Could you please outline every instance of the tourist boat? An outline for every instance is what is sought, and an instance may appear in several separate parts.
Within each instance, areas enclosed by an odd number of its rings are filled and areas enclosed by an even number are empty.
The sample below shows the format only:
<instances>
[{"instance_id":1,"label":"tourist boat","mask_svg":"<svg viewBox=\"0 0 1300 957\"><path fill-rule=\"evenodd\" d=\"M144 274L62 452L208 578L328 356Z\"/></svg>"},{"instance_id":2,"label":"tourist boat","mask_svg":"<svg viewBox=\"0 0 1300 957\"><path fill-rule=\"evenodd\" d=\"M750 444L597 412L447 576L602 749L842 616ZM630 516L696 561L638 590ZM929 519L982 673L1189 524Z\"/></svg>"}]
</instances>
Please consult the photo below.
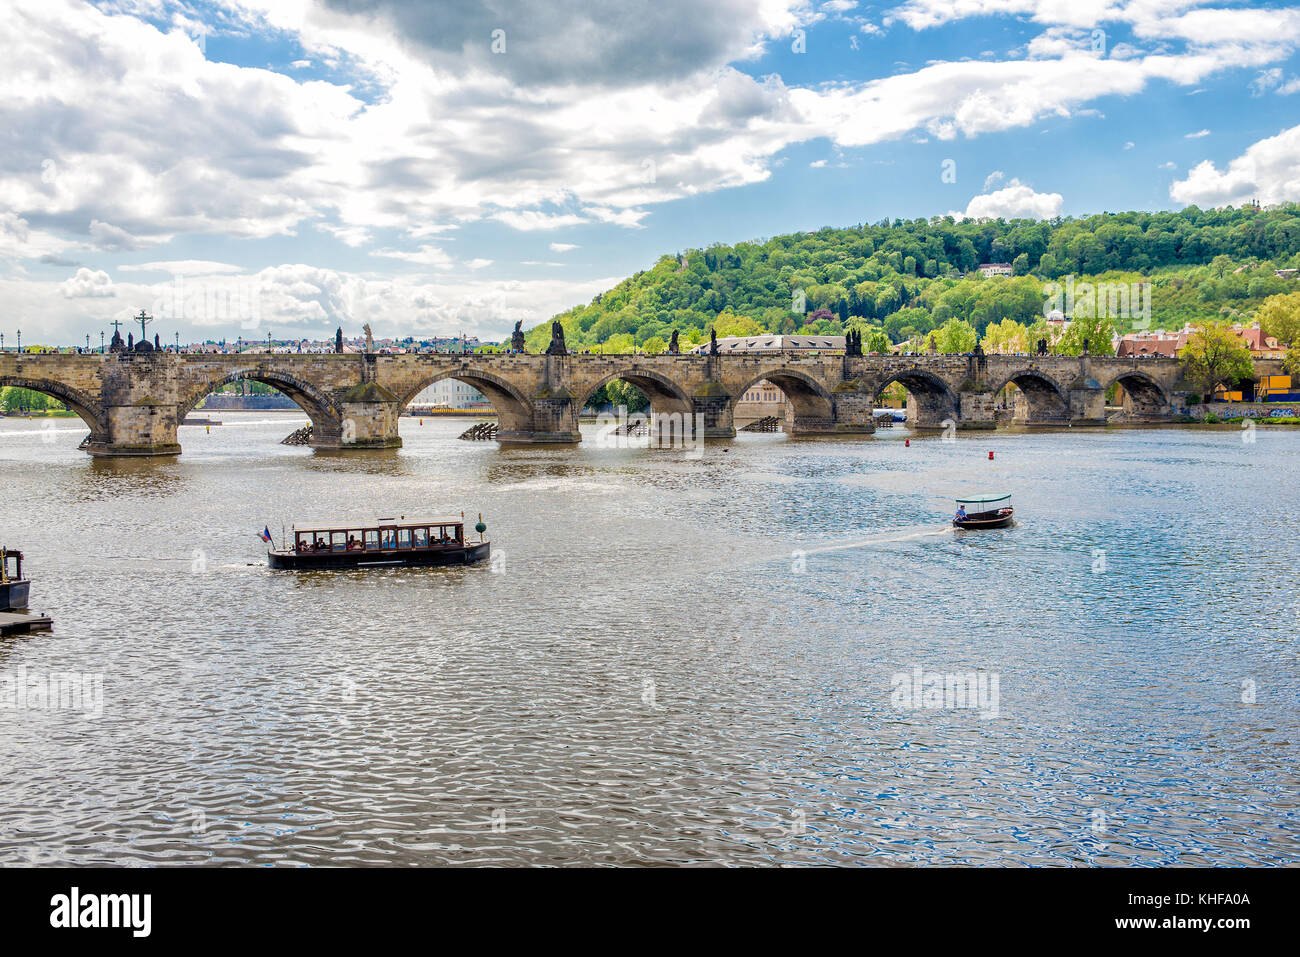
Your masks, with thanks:
<instances>
[{"instance_id":1,"label":"tourist boat","mask_svg":"<svg viewBox=\"0 0 1300 957\"><path fill-rule=\"evenodd\" d=\"M291 529L292 546L286 541L281 549L268 549L268 565L274 569L333 569L384 566L436 566L473 563L490 557L490 543L482 537L487 528L480 517L474 528L479 534L479 542L465 541L463 516L408 519L408 517L382 518L368 522L341 522L296 526Z\"/></svg>"},{"instance_id":2,"label":"tourist boat","mask_svg":"<svg viewBox=\"0 0 1300 957\"><path fill-rule=\"evenodd\" d=\"M1001 528L1013 524L1014 510L1010 504L1011 495L981 495L956 499L958 506L967 510L964 518L954 518L952 523L955 528L975 530Z\"/></svg>"},{"instance_id":3,"label":"tourist boat","mask_svg":"<svg viewBox=\"0 0 1300 957\"><path fill-rule=\"evenodd\" d=\"M29 602L30 582L22 577L23 552L0 548L0 611L12 611L26 609Z\"/></svg>"}]
</instances>

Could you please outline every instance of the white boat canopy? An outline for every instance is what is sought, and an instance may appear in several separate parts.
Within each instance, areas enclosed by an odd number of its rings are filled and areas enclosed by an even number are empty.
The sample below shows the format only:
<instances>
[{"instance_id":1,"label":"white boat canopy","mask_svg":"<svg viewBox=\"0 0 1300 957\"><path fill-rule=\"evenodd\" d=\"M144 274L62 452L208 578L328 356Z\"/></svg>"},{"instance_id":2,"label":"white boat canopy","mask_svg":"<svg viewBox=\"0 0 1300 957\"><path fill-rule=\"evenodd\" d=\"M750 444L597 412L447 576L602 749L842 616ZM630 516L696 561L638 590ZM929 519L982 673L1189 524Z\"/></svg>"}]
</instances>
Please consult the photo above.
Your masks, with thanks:
<instances>
[{"instance_id":1,"label":"white boat canopy","mask_svg":"<svg viewBox=\"0 0 1300 957\"><path fill-rule=\"evenodd\" d=\"M1003 494L993 493L984 493L969 496L956 498L955 501L960 504L967 504L990 505L1008 501L1012 498L1010 493Z\"/></svg>"}]
</instances>

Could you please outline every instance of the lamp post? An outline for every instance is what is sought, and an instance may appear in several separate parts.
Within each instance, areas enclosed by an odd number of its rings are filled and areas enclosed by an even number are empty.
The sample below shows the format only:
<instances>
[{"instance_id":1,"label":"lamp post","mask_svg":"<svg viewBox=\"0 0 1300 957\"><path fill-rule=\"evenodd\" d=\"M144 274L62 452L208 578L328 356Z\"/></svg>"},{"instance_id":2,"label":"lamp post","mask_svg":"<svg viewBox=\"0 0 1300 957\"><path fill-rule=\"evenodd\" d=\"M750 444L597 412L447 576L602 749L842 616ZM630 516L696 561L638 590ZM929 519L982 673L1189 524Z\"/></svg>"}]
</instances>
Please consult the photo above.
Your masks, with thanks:
<instances>
[{"instance_id":1,"label":"lamp post","mask_svg":"<svg viewBox=\"0 0 1300 957\"><path fill-rule=\"evenodd\" d=\"M4 337L3 333L0 333L0 352L4 351L3 341Z\"/></svg>"},{"instance_id":2,"label":"lamp post","mask_svg":"<svg viewBox=\"0 0 1300 957\"><path fill-rule=\"evenodd\" d=\"M178 330L175 334L176 351L179 355L179 333Z\"/></svg>"},{"instance_id":3,"label":"lamp post","mask_svg":"<svg viewBox=\"0 0 1300 957\"><path fill-rule=\"evenodd\" d=\"M105 333L101 330L101 356L105 351Z\"/></svg>"},{"instance_id":4,"label":"lamp post","mask_svg":"<svg viewBox=\"0 0 1300 957\"><path fill-rule=\"evenodd\" d=\"M89 334L85 334L86 344L86 349L88 353L90 350L90 339Z\"/></svg>"},{"instance_id":5,"label":"lamp post","mask_svg":"<svg viewBox=\"0 0 1300 957\"><path fill-rule=\"evenodd\" d=\"M21 329L16 330L17 336L17 352L21 354Z\"/></svg>"}]
</instances>

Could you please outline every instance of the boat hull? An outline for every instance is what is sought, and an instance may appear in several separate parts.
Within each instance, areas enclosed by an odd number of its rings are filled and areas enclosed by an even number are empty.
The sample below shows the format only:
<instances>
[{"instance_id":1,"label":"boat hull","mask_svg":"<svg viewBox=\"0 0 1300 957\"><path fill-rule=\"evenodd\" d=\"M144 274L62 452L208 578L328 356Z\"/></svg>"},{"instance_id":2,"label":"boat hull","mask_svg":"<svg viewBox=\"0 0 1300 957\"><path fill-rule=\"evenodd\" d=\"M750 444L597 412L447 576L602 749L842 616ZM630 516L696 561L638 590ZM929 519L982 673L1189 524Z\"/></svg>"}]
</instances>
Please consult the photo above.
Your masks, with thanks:
<instances>
[{"instance_id":1,"label":"boat hull","mask_svg":"<svg viewBox=\"0 0 1300 957\"><path fill-rule=\"evenodd\" d=\"M978 530L1004 528L1013 524L1014 511L1011 507L994 512L974 513L961 520L954 519L952 524L956 528L966 530Z\"/></svg>"},{"instance_id":2,"label":"boat hull","mask_svg":"<svg viewBox=\"0 0 1300 957\"><path fill-rule=\"evenodd\" d=\"M490 541L446 548L415 550L358 551L354 550L311 552L290 552L268 551L268 564L273 569L308 570L324 570L384 567L430 567L469 564L490 558Z\"/></svg>"},{"instance_id":3,"label":"boat hull","mask_svg":"<svg viewBox=\"0 0 1300 957\"><path fill-rule=\"evenodd\" d=\"M7 582L0 583L0 611L8 611L28 608L30 584L29 580L15 580Z\"/></svg>"}]
</instances>

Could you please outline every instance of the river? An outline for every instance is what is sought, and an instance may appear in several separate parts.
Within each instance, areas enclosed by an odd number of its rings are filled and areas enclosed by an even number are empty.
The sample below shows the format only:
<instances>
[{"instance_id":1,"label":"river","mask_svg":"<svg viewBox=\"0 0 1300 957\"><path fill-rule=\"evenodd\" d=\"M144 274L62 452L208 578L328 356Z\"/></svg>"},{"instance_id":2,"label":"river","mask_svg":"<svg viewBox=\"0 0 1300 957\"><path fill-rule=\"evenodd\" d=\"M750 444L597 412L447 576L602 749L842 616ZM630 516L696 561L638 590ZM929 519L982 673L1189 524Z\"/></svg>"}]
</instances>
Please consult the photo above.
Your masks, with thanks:
<instances>
[{"instance_id":1,"label":"river","mask_svg":"<svg viewBox=\"0 0 1300 957\"><path fill-rule=\"evenodd\" d=\"M1300 431L1173 428L915 436L900 428L848 441L757 434L708 445L698 458L682 450L600 448L592 425L582 447L509 449L455 438L472 420L402 420L402 450L338 455L278 444L306 419L293 414L219 412L223 426L181 428L182 457L169 460L94 460L78 450L80 422L0 420L1 543L26 551L35 609L54 617L54 633L0 640L0 687L60 672L99 676L103 697L95 707L0 706L0 864L550 865L755 864L1235 865L1300 863L1300 712L1296 636L1300 550L1294 515ZM486 521L495 561L468 568L327 573L271 572L258 532L312 519L461 511ZM974 488L1014 492L1018 525L1000 532L956 533L948 525L953 496ZM912 675L975 675L988 692L977 709L899 698Z\"/></svg>"}]
</instances>

